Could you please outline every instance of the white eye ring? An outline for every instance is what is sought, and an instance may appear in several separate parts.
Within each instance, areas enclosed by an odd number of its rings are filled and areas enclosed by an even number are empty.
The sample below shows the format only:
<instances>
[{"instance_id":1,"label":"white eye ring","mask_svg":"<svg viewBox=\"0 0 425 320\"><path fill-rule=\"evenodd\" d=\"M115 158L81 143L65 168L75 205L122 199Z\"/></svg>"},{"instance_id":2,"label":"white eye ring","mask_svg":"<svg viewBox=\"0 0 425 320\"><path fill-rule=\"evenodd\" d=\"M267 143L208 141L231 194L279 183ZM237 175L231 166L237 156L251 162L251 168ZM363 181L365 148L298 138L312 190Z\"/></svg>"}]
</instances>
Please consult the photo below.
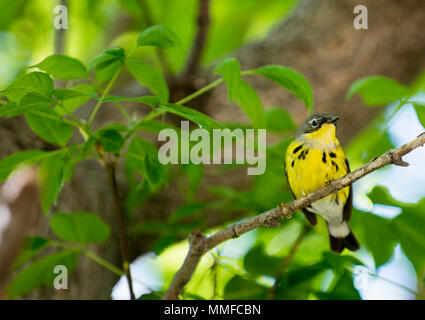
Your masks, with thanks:
<instances>
[{"instance_id":1,"label":"white eye ring","mask_svg":"<svg viewBox=\"0 0 425 320\"><path fill-rule=\"evenodd\" d=\"M311 122L312 127L317 127L318 123L319 122L315 119L314 118Z\"/></svg>"}]
</instances>

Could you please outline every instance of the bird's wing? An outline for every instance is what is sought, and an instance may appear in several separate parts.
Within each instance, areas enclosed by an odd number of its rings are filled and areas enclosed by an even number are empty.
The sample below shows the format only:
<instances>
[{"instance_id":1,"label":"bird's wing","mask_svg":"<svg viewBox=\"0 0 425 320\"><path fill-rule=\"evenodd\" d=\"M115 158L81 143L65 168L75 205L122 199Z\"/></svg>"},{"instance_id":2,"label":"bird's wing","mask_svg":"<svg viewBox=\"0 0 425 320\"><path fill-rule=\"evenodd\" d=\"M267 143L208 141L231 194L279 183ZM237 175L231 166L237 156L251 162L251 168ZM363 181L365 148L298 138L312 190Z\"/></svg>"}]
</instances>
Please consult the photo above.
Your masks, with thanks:
<instances>
[{"instance_id":1,"label":"bird's wing","mask_svg":"<svg viewBox=\"0 0 425 320\"><path fill-rule=\"evenodd\" d=\"M317 224L317 218L315 214L309 211L305 208L303 208L302 211L312 226L313 224L313 226ZM291 188L288 177L286 163L286 158L284 161L284 165L286 180L292 195L295 200L296 198Z\"/></svg>"},{"instance_id":2,"label":"bird's wing","mask_svg":"<svg viewBox=\"0 0 425 320\"><path fill-rule=\"evenodd\" d=\"M349 188L349 195L346 202L344 206L343 213L343 217L344 221L349 221L351 216L352 208L353 204L352 203L353 197L352 193L353 195L352 185L350 185ZM348 174L351 170L350 169L349 162L347 158L345 158L345 163L347 168L347 172Z\"/></svg>"}]
</instances>

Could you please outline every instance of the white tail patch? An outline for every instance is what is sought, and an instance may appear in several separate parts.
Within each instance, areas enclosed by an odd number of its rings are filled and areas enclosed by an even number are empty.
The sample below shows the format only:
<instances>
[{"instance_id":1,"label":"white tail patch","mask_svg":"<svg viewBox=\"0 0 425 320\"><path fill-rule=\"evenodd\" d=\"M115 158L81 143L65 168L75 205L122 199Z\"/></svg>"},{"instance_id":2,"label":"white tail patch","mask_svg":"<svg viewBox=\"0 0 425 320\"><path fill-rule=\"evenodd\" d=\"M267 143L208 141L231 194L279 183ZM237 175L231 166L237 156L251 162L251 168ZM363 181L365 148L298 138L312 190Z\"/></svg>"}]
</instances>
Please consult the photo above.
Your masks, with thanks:
<instances>
[{"instance_id":1,"label":"white tail patch","mask_svg":"<svg viewBox=\"0 0 425 320\"><path fill-rule=\"evenodd\" d=\"M345 221L338 225L336 225L328 224L329 233L334 237L339 238L343 238L349 235L350 233L350 228L347 222L346 223Z\"/></svg>"}]
</instances>

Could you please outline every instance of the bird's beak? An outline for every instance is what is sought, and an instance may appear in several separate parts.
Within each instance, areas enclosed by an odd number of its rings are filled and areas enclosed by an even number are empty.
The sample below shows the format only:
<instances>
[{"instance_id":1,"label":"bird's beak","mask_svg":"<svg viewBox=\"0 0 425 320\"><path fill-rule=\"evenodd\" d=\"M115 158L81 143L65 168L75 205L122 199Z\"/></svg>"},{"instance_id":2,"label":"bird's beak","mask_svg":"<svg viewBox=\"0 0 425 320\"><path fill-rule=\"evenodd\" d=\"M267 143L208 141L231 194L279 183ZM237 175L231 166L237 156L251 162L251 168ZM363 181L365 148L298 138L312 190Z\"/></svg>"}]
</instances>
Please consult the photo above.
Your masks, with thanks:
<instances>
[{"instance_id":1,"label":"bird's beak","mask_svg":"<svg viewBox=\"0 0 425 320\"><path fill-rule=\"evenodd\" d=\"M331 123L336 123L338 121L339 117L340 116L331 116L329 120L326 122Z\"/></svg>"}]
</instances>

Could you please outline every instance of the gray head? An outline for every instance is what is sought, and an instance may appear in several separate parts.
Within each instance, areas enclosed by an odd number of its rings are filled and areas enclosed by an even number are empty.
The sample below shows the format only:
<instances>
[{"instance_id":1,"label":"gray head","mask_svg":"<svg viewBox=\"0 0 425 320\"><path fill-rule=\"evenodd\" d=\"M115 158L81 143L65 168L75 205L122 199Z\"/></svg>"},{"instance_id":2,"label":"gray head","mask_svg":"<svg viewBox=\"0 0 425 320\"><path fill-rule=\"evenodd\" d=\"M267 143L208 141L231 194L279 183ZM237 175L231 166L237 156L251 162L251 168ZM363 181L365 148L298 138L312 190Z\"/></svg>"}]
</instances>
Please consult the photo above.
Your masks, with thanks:
<instances>
[{"instance_id":1,"label":"gray head","mask_svg":"<svg viewBox=\"0 0 425 320\"><path fill-rule=\"evenodd\" d=\"M321 128L322 125L326 123L331 123L335 124L339 118L338 116L334 116L327 114L323 113L319 113L311 116L301 125L297 132L296 136L298 137L302 135L307 133L311 133Z\"/></svg>"}]
</instances>

